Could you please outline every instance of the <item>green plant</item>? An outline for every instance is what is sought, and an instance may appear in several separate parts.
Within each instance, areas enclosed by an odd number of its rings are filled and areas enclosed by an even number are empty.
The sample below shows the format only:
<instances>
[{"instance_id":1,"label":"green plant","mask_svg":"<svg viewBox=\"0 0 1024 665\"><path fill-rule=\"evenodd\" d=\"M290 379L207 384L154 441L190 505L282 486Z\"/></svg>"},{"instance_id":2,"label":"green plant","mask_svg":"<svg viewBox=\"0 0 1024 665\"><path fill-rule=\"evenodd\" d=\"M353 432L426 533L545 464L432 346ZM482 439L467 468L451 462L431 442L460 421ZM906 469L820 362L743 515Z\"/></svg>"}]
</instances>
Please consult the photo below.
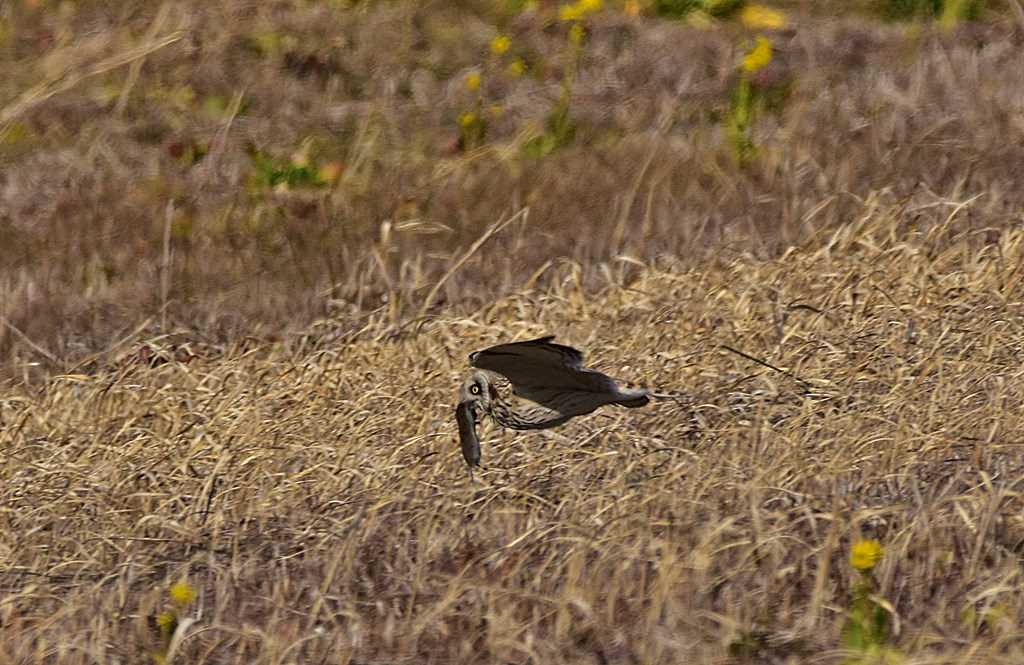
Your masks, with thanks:
<instances>
[{"instance_id":1,"label":"green plant","mask_svg":"<svg viewBox=\"0 0 1024 665\"><path fill-rule=\"evenodd\" d=\"M186 581L182 580L171 585L168 592L170 607L155 617L155 622L159 633L160 645L157 651L151 655L155 665L165 665L170 662L178 645L180 644L183 632L192 621L183 617L189 607L195 600L197 594L195 588Z\"/></svg>"},{"instance_id":2,"label":"green plant","mask_svg":"<svg viewBox=\"0 0 1024 665\"><path fill-rule=\"evenodd\" d=\"M568 63L562 78L560 97L544 120L543 131L523 144L523 153L530 157L542 157L570 144L575 140L578 126L572 115L571 104L572 87L585 50L588 33L585 20L591 15L600 11L603 7L601 0L579 0L574 3L561 6L559 13L560 20L572 23L566 36L569 52Z\"/></svg>"},{"instance_id":3,"label":"green plant","mask_svg":"<svg viewBox=\"0 0 1024 665\"><path fill-rule=\"evenodd\" d=\"M523 147L524 154L531 157L542 157L572 143L576 135L577 126L571 115L568 96L564 95L545 118L544 131L528 140Z\"/></svg>"},{"instance_id":4,"label":"green plant","mask_svg":"<svg viewBox=\"0 0 1024 665\"><path fill-rule=\"evenodd\" d=\"M890 609L886 600L878 594L878 585L873 572L878 563L884 555L884 547L876 540L860 540L851 547L850 562L859 577L854 587L853 596L841 636L843 647L855 653L844 665L866 665L876 663L898 663L901 657L900 651L888 645Z\"/></svg>"},{"instance_id":5,"label":"green plant","mask_svg":"<svg viewBox=\"0 0 1024 665\"><path fill-rule=\"evenodd\" d=\"M745 5L745 0L654 0L653 10L656 15L664 17L680 18L695 11L699 11L714 17L727 17Z\"/></svg>"},{"instance_id":6,"label":"green plant","mask_svg":"<svg viewBox=\"0 0 1024 665\"><path fill-rule=\"evenodd\" d=\"M477 104L477 110L463 112L459 115L458 122L460 133L460 147L465 150L482 146L487 141L488 124L486 119L479 109L480 104Z\"/></svg>"},{"instance_id":7,"label":"green plant","mask_svg":"<svg viewBox=\"0 0 1024 665\"><path fill-rule=\"evenodd\" d=\"M758 90L752 85L751 76L770 64L773 55L771 40L759 35L753 47L744 57L741 66L739 78L733 93L730 110L726 117L726 131L736 159L741 166L747 166L755 156L757 148L752 135L752 125L760 108L761 96Z\"/></svg>"},{"instance_id":8,"label":"green plant","mask_svg":"<svg viewBox=\"0 0 1024 665\"><path fill-rule=\"evenodd\" d=\"M983 0L878 0L876 4L876 11L882 16L891 20L905 20L927 18L939 18L945 23L954 23L965 20L973 20L978 18L983 7Z\"/></svg>"},{"instance_id":9,"label":"green plant","mask_svg":"<svg viewBox=\"0 0 1024 665\"><path fill-rule=\"evenodd\" d=\"M275 157L252 147L249 148L249 154L253 164L253 171L250 176L249 185L255 189L270 189L282 187L288 189L325 187L329 182L325 179L321 169L308 157L308 144L298 153L289 159Z\"/></svg>"},{"instance_id":10,"label":"green plant","mask_svg":"<svg viewBox=\"0 0 1024 665\"><path fill-rule=\"evenodd\" d=\"M464 83L465 88L475 96L471 110L464 111L458 117L459 135L459 145L463 151L479 147L487 141L488 123L482 112L483 100L481 90L483 78L479 71L473 71L465 76Z\"/></svg>"}]
</instances>

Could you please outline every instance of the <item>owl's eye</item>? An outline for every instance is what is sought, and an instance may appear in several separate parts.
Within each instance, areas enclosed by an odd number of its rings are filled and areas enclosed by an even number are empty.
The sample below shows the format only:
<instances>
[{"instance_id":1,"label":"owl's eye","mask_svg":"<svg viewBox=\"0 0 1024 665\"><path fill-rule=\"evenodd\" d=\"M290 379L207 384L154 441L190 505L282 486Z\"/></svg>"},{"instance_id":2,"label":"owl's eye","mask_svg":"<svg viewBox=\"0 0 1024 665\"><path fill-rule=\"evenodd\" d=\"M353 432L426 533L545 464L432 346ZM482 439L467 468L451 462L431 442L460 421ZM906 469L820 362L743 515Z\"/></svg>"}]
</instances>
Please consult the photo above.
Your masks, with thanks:
<instances>
[{"instance_id":1,"label":"owl's eye","mask_svg":"<svg viewBox=\"0 0 1024 665\"><path fill-rule=\"evenodd\" d=\"M471 394L475 395L479 395L481 392L480 386L476 384L475 384L470 387L470 390Z\"/></svg>"}]
</instances>

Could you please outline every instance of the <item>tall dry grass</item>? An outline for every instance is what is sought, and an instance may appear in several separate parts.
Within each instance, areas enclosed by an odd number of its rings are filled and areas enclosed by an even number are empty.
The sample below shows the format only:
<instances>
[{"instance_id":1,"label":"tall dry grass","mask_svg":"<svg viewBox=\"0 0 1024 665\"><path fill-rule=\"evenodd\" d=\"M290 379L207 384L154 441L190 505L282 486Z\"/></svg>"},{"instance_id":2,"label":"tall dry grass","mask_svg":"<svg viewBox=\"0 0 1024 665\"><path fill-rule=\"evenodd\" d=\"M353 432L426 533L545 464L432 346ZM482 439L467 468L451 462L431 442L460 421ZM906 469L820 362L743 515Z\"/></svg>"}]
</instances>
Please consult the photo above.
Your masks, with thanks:
<instances>
[{"instance_id":1,"label":"tall dry grass","mask_svg":"<svg viewBox=\"0 0 1024 665\"><path fill-rule=\"evenodd\" d=\"M342 11L336 2L76 2L21 0L4 4L0 23L0 374L27 381L122 351L112 343L180 332L194 342L228 346L244 335L270 340L327 319L353 333L372 312L384 312L394 324L417 316L428 292L488 227L527 206L531 214L481 246L436 294L434 315L446 305L468 312L514 290L535 273L541 286L558 277L548 262L566 258L579 264L588 287L600 288L604 267L623 254L648 263L664 253L698 263L709 256L748 251L767 257L860 214L862 199L879 190L959 201L984 192L970 209L977 227L1019 222L1023 196L1012 167L1023 160L1018 117L1024 80L1018 57L1020 34L1012 12L949 32L930 26L890 24L841 11L845 3L792 3L792 26L774 36L777 58L771 75L793 83L782 115L765 115L754 129L761 151L752 169L738 169L723 129L738 62L752 34L729 24L713 30L611 12L594 19L570 103L579 125L577 143L540 160L522 159L517 151L525 127L542 119L561 94L560 75L567 66L564 33L529 14L496 21L496 2L366 2ZM491 122L490 147L468 154L455 151L456 118L467 106L462 75L480 65L499 26L528 57L535 73L515 80L488 75L482 93L504 113ZM252 149L283 160L304 148L344 166L340 178L325 190L277 192L252 186Z\"/></svg>"},{"instance_id":2,"label":"tall dry grass","mask_svg":"<svg viewBox=\"0 0 1024 665\"><path fill-rule=\"evenodd\" d=\"M839 635L855 575L845 560L852 540L873 536L888 548L877 575L895 618L893 642L911 663L1019 663L1024 656L1020 633L1024 406L1022 307L1024 231L957 229L969 201L893 202L879 195L863 200L851 222L769 260L747 255L703 263L697 270L666 262L637 269L627 284L613 280L595 296L585 288L578 264L558 265L548 287L522 290L467 315L438 314L416 327L395 328L382 318L354 336L291 353L282 344L230 349L221 356L151 366L137 361L93 374L56 376L39 388L8 394L0 404L1 663L143 662L160 648L153 618L167 606L167 585L186 578L199 592L175 651L176 663L779 663L842 662ZM495 342L547 332L587 350L589 363L613 375L690 393L690 402L602 412L552 431L522 434L483 431L486 470L471 483L459 455L451 409L467 352Z\"/></svg>"},{"instance_id":3,"label":"tall dry grass","mask_svg":"<svg viewBox=\"0 0 1024 665\"><path fill-rule=\"evenodd\" d=\"M757 123L758 157L748 170L737 167L722 127L747 33L609 13L594 21L571 100L579 140L539 161L520 157L523 128L547 113L559 95L566 36L528 15L502 18L501 29L541 67L536 77L485 79L483 95L504 108L483 149L461 153L455 143L464 72L479 65L498 26L491 1L358 3L346 12L328 2L20 2L0 4L0 503L0 663L220 663L844 663L840 637L857 579L846 558L853 540L877 537L887 549L877 572L879 601L891 608L892 643L907 664L1022 663L1022 518L1024 202L1020 185L1021 25L1012 13L949 31L833 11L837 3L790 3L792 26L776 34L772 76L792 83L783 111ZM607 410L552 431L518 434L483 429L485 471L471 482L459 454L451 408L468 353L492 343L555 332L609 374L689 396L640 410ZM286 160L305 149L344 168L325 189L280 191L253 182L254 153ZM195 587L170 646L160 626L174 581Z\"/></svg>"}]
</instances>

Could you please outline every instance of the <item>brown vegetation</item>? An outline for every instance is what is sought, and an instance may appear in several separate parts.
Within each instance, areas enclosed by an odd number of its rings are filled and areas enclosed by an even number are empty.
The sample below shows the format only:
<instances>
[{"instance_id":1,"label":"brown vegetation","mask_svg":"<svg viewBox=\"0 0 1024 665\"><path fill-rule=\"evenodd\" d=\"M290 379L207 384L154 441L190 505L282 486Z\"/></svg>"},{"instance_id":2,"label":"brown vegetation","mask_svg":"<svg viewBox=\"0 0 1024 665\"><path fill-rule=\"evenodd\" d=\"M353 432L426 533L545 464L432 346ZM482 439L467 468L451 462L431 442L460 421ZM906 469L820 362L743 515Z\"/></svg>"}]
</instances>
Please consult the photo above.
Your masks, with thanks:
<instances>
[{"instance_id":1,"label":"brown vegetation","mask_svg":"<svg viewBox=\"0 0 1024 665\"><path fill-rule=\"evenodd\" d=\"M342 12L323 3L243 3L65 3L63 12L18 3L0 52L0 350L10 382L0 405L0 663L146 662L165 651L157 622L172 582L185 579L197 590L168 661L196 663L843 663L840 635L856 579L847 559L852 541L876 537L887 548L876 575L892 620L891 644L911 663L1022 663L1024 367L1024 192L1014 178L1021 162L1019 28L1000 19L947 32L807 14L774 40L792 89L783 112L760 119L758 160L740 170L724 139L721 121L745 32L609 14L596 21L572 102L582 127L577 143L537 160L517 155L521 128L547 111L558 87L545 78L484 83L505 109L484 149L464 154L453 146L464 71L479 62L494 31L477 3L378 3ZM470 350L547 333L587 351L589 365L615 376L691 396L636 410L607 409L552 431L517 434L481 429L486 469L471 483L460 456L451 407ZM328 188L281 190L252 183L254 151L283 158L301 150L306 140L312 159L344 165ZM517 17L508 30L556 68L563 36Z\"/></svg>"},{"instance_id":2,"label":"brown vegetation","mask_svg":"<svg viewBox=\"0 0 1024 665\"><path fill-rule=\"evenodd\" d=\"M521 158L516 147L523 129L543 118L559 95L558 71L565 66L564 30L542 28L541 18L510 17L506 29L537 71L515 80L488 75L483 94L505 110L491 125L491 146L467 155L454 152L457 117L469 104L461 76L487 58L487 44L496 32L485 3L385 2L342 11L326 3L65 3L62 11L17 1L0 45L0 298L2 375L22 377L37 367L63 371L136 331L142 338L181 331L194 340L220 345L244 335L268 338L327 319L349 331L374 310L393 324L419 312L424 297L451 265L489 226L528 206L529 215L483 245L442 288L434 305L459 305L465 312L516 288L562 256L579 262L590 285L600 284L603 267L623 255L645 260L665 254L697 263L710 253L749 251L768 257L815 231L850 221L871 192L922 193L923 201L979 197L958 222L1001 226L1016 218L1023 202L1013 166L1024 161L1018 118L1024 71L1019 65L1019 34L1006 19L951 31L878 24L858 17L799 17L776 37L776 77L792 81L784 113L765 116L756 131L762 153L748 170L739 169L722 134L736 67L750 34L730 25L706 31L675 22L609 14L597 17L573 92L572 109L580 124L577 143L541 159ZM343 168L328 188L282 191L254 185L252 149L284 161L305 148L314 160Z\"/></svg>"},{"instance_id":3,"label":"brown vegetation","mask_svg":"<svg viewBox=\"0 0 1024 665\"><path fill-rule=\"evenodd\" d=\"M1020 663L1022 508L1020 446L1024 436L1021 305L1024 235L1020 232L956 233L951 222L924 233L907 224L918 210L867 202L859 218L830 236L774 260L740 259L689 271L666 265L592 298L582 291L573 266L550 289L511 296L466 318L435 317L416 332L374 334L297 357L272 348L206 361L129 366L116 373L55 378L41 391L5 400L2 411L4 574L6 598L0 608L2 662L134 660L159 644L149 622L166 602L167 583L186 577L198 588L197 619L182 646L186 662L605 662L632 663L725 662L731 645L746 645L733 662L803 662L815 653L834 661L853 572L845 562L852 539L876 536L889 549L880 569L881 591L899 618L895 643L923 663ZM468 352L500 340L548 331L589 350L592 365L614 374L692 393L692 405L661 404L642 410L610 410L550 432L513 435L483 431L488 470L471 484L459 453L450 407ZM724 349L725 345L772 365L775 371Z\"/></svg>"}]
</instances>

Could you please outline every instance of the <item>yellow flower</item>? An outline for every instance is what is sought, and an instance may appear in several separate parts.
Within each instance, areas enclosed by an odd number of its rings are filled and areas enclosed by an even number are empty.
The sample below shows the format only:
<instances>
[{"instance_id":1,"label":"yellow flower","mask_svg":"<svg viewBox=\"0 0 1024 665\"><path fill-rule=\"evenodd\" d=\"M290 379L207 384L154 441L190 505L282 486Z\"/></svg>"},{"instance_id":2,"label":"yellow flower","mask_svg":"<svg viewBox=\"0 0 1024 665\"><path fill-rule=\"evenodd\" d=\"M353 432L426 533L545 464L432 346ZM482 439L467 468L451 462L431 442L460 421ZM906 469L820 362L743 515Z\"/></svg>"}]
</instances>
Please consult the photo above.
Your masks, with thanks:
<instances>
[{"instance_id":1,"label":"yellow flower","mask_svg":"<svg viewBox=\"0 0 1024 665\"><path fill-rule=\"evenodd\" d=\"M754 29L779 29L786 26L787 20L786 16L783 12L761 5L747 5L740 12L739 19L746 27Z\"/></svg>"},{"instance_id":2,"label":"yellow flower","mask_svg":"<svg viewBox=\"0 0 1024 665\"><path fill-rule=\"evenodd\" d=\"M850 555L850 563L857 570L863 573L872 571L884 554L884 548L878 540L870 539L868 540L860 540L853 544Z\"/></svg>"},{"instance_id":3,"label":"yellow flower","mask_svg":"<svg viewBox=\"0 0 1024 665\"><path fill-rule=\"evenodd\" d=\"M465 128L469 127L473 125L478 121L478 117L476 113L471 111L466 111L461 114L458 118L458 123L461 127Z\"/></svg>"},{"instance_id":4,"label":"yellow flower","mask_svg":"<svg viewBox=\"0 0 1024 665\"><path fill-rule=\"evenodd\" d=\"M466 75L465 80L465 85L467 89L474 92L480 89L482 81L482 75L478 72L474 71Z\"/></svg>"},{"instance_id":5,"label":"yellow flower","mask_svg":"<svg viewBox=\"0 0 1024 665\"><path fill-rule=\"evenodd\" d=\"M168 611L166 611L159 614L156 618L157 625L162 632L166 634L173 632L177 625L177 619L175 613Z\"/></svg>"},{"instance_id":6,"label":"yellow flower","mask_svg":"<svg viewBox=\"0 0 1024 665\"><path fill-rule=\"evenodd\" d=\"M773 55L772 42L764 36L757 36L755 45L744 57L742 63L742 68L749 73L753 73L758 71L766 66L771 62Z\"/></svg>"},{"instance_id":7,"label":"yellow flower","mask_svg":"<svg viewBox=\"0 0 1024 665\"><path fill-rule=\"evenodd\" d=\"M641 11L641 6L639 0L626 0L623 11L626 15L631 16L638 16Z\"/></svg>"},{"instance_id":8,"label":"yellow flower","mask_svg":"<svg viewBox=\"0 0 1024 665\"><path fill-rule=\"evenodd\" d=\"M521 58L517 58L508 64L507 71L510 76L517 77L522 76L526 70L526 64Z\"/></svg>"},{"instance_id":9,"label":"yellow flower","mask_svg":"<svg viewBox=\"0 0 1024 665\"><path fill-rule=\"evenodd\" d=\"M505 35L498 35L491 40L490 49L495 55L501 55L505 53L510 49L511 41L509 37Z\"/></svg>"},{"instance_id":10,"label":"yellow flower","mask_svg":"<svg viewBox=\"0 0 1024 665\"><path fill-rule=\"evenodd\" d=\"M581 19L589 14L599 12L603 7L603 0L578 0L571 4L561 6L559 10L559 19L562 21L576 21Z\"/></svg>"},{"instance_id":11,"label":"yellow flower","mask_svg":"<svg viewBox=\"0 0 1024 665\"><path fill-rule=\"evenodd\" d=\"M176 603L183 606L190 604L196 599L196 590L187 581L180 581L170 586L169 594L172 600Z\"/></svg>"},{"instance_id":12,"label":"yellow flower","mask_svg":"<svg viewBox=\"0 0 1024 665\"><path fill-rule=\"evenodd\" d=\"M585 12L577 2L569 5L564 5L559 8L559 20L566 22L579 20L583 17Z\"/></svg>"},{"instance_id":13,"label":"yellow flower","mask_svg":"<svg viewBox=\"0 0 1024 665\"><path fill-rule=\"evenodd\" d=\"M571 43L578 46L582 43L585 35L585 30L582 24L577 22L573 24L569 31L569 39Z\"/></svg>"}]
</instances>

